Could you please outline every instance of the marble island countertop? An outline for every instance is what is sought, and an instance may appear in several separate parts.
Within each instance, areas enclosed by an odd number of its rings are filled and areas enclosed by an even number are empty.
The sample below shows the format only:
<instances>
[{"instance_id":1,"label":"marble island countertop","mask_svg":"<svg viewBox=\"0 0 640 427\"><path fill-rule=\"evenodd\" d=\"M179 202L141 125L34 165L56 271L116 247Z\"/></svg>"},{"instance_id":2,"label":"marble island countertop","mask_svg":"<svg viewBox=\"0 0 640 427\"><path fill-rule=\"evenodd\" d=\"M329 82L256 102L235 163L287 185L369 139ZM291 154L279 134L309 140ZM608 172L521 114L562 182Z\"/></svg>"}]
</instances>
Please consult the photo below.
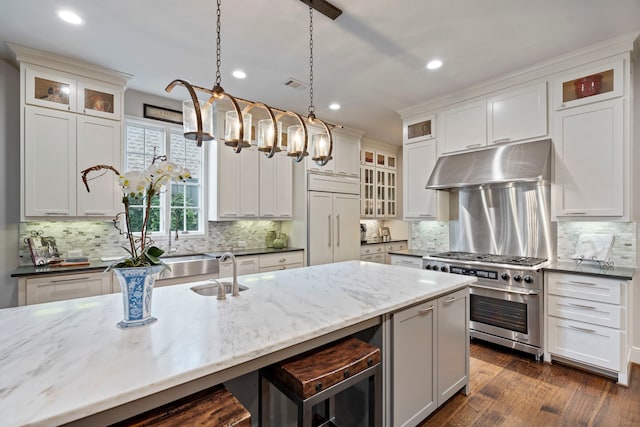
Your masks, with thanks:
<instances>
[{"instance_id":1,"label":"marble island countertop","mask_svg":"<svg viewBox=\"0 0 640 427\"><path fill-rule=\"evenodd\" d=\"M339 263L244 276L238 281L250 288L237 297L228 296L225 301L199 295L190 290L192 283L154 289L152 313L159 321L145 327L123 330L115 326L122 317L121 294L107 295L0 310L0 321L4 326L0 332L0 412L2 425L57 425L79 419L202 378L225 381L224 373L254 363L265 360L314 339L353 327L404 307L463 288L476 280L471 277L357 261Z\"/></svg>"}]
</instances>

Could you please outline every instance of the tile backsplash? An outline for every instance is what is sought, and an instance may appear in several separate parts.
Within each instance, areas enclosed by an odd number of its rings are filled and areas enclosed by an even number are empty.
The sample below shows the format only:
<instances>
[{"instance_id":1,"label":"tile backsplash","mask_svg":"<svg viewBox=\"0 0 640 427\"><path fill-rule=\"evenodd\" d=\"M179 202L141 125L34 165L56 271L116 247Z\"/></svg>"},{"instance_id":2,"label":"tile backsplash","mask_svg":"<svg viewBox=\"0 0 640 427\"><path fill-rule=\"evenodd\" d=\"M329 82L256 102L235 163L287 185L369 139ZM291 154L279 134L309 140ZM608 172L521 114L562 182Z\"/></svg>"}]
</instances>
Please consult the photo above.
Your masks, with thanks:
<instances>
[{"instance_id":1,"label":"tile backsplash","mask_svg":"<svg viewBox=\"0 0 640 427\"><path fill-rule=\"evenodd\" d=\"M409 248L416 250L423 250L433 253L449 251L449 225L448 221L418 221L416 222L409 222Z\"/></svg>"},{"instance_id":2,"label":"tile backsplash","mask_svg":"<svg viewBox=\"0 0 640 427\"><path fill-rule=\"evenodd\" d=\"M636 268L636 251L637 247L636 236L636 222L558 222L557 233L557 259L560 261L573 261L572 257L575 253L576 245L581 234L585 233L598 234L612 234L615 236L609 260L614 262L614 266Z\"/></svg>"},{"instance_id":3,"label":"tile backsplash","mask_svg":"<svg viewBox=\"0 0 640 427\"><path fill-rule=\"evenodd\" d=\"M22 264L30 264L31 260L28 247L24 240L33 231L41 231L43 236L50 236L54 237L61 256L66 257L69 250L80 249L83 256L93 259L116 256L127 255L122 246L128 247L128 241L118 233L111 222L85 221L70 222L65 220L56 222L24 222L20 224L20 241L19 252ZM180 235L178 240L172 242L172 247L177 248L176 254L195 252L200 253L242 248L262 248L266 246L265 240L267 231L281 232L281 221L231 221L227 222L208 222L207 235ZM154 243L159 247L166 250L168 246L168 238L159 236Z\"/></svg>"}]
</instances>

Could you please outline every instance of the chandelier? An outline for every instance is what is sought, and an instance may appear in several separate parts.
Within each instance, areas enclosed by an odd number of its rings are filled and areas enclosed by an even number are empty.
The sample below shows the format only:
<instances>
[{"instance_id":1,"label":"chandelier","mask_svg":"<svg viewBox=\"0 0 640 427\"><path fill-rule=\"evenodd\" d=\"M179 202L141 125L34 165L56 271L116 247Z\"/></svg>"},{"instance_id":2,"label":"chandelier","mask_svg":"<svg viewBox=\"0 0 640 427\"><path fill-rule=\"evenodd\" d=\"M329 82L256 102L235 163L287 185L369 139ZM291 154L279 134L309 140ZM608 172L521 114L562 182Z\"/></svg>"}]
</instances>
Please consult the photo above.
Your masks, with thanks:
<instances>
[{"instance_id":1,"label":"chandelier","mask_svg":"<svg viewBox=\"0 0 640 427\"><path fill-rule=\"evenodd\" d=\"M324 166L332 159L333 143L332 128L336 127L316 117L313 102L313 8L334 19L341 14L340 10L324 0L300 0L309 6L309 76L310 82L308 115L305 117L297 113L272 107L263 103L235 97L225 91L221 85L221 44L220 40L221 28L221 0L217 0L216 21L216 77L214 87L210 89L194 85L184 79L175 79L164 89L169 93L178 85L184 86L191 98L183 102L183 115L184 137L197 142L200 147L203 142L216 139L214 132L214 102L226 100L231 104L231 109L225 112L224 137L218 139L223 140L225 145L232 147L236 153L252 145L252 109L262 110L266 118L257 122L256 144L258 149L270 159L276 153L284 150L282 118L288 117L293 124L287 127L286 154L298 163L309 154L308 149L312 146L312 158L319 166ZM197 91L209 96L206 101L198 100ZM320 133L311 133L306 124L320 129Z\"/></svg>"}]
</instances>

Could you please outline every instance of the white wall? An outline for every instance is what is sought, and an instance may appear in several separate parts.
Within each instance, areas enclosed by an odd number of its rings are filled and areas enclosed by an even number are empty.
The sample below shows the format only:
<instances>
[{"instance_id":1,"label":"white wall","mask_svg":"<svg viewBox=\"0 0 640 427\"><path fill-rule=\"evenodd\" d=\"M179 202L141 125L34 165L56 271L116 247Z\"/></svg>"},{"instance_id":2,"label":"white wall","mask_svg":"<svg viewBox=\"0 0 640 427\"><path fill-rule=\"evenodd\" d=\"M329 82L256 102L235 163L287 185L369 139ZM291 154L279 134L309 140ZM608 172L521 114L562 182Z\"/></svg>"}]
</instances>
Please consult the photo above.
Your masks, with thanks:
<instances>
[{"instance_id":1,"label":"white wall","mask_svg":"<svg viewBox=\"0 0 640 427\"><path fill-rule=\"evenodd\" d=\"M20 82L18 69L3 60L0 60L0 198L2 202L0 206L0 309L17 305L17 281L9 277L10 273L19 265L18 254L20 194L19 196L20 166L20 139L19 128L20 124L19 107L19 86Z\"/></svg>"}]
</instances>

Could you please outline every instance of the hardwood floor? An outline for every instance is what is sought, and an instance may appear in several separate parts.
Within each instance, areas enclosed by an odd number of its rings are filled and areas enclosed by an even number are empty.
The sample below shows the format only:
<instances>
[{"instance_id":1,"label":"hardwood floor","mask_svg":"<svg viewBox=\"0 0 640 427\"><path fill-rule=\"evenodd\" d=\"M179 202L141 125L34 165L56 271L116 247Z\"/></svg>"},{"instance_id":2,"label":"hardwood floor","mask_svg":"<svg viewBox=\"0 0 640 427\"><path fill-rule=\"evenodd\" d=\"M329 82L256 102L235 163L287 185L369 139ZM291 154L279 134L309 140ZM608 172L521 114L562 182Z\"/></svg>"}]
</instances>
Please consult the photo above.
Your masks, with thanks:
<instances>
[{"instance_id":1,"label":"hardwood floor","mask_svg":"<svg viewBox=\"0 0 640 427\"><path fill-rule=\"evenodd\" d=\"M447 426L640 426L640 366L634 364L629 388L617 385L614 380L560 364L538 363L531 356L478 341L472 341L470 365L470 396L459 393L423 422L419 427Z\"/></svg>"}]
</instances>

